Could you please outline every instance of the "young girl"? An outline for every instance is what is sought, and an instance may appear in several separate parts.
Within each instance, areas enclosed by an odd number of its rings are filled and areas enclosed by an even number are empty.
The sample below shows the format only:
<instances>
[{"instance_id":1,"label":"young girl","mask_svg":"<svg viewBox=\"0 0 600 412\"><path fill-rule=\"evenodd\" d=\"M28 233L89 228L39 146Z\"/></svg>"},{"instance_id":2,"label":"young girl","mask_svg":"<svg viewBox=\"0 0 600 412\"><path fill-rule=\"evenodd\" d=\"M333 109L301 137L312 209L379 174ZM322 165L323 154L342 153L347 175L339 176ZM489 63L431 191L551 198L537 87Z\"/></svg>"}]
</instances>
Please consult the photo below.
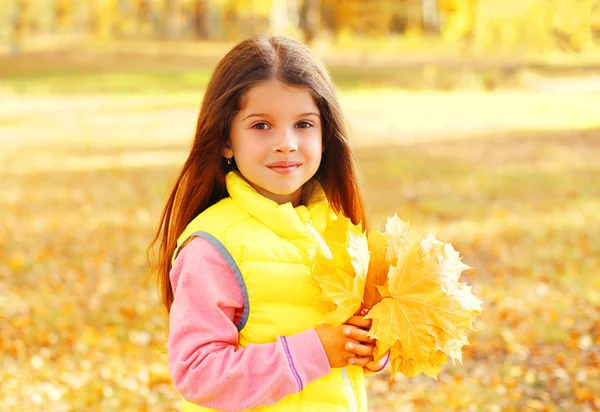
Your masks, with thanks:
<instances>
[{"instance_id":1,"label":"young girl","mask_svg":"<svg viewBox=\"0 0 600 412\"><path fill-rule=\"evenodd\" d=\"M170 312L168 358L174 385L184 398L183 411L233 410L290 411L367 411L364 374L384 369L387 359L373 363L373 342L366 336L371 323L356 315L339 328L320 323L329 308L317 298L321 291L310 270L314 257L326 247L320 235L331 221L341 214L365 226L365 212L341 110L331 81L327 73L308 48L286 37L258 37L243 41L232 49L218 64L205 92L191 152L169 197L154 243L160 240L158 271L164 303Z\"/></svg>"}]
</instances>

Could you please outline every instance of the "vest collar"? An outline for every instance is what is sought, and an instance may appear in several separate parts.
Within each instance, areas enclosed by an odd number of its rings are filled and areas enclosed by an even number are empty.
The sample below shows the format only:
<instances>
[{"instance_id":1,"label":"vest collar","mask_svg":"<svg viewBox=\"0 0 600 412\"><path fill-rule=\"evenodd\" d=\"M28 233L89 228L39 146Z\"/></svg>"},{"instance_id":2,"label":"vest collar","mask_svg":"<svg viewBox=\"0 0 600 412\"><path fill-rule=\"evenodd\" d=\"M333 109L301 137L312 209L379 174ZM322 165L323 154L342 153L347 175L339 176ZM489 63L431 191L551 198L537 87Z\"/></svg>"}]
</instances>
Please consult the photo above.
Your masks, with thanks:
<instances>
[{"instance_id":1,"label":"vest collar","mask_svg":"<svg viewBox=\"0 0 600 412\"><path fill-rule=\"evenodd\" d=\"M301 205L294 208L290 202L280 205L258 193L239 173L231 171L226 176L226 187L231 198L242 208L252 216L263 223L279 236L286 238L297 238L310 236L307 226L309 222L322 233L326 228L330 208L324 191L321 185L316 179L312 179L303 186L303 196L306 200L305 205Z\"/></svg>"}]
</instances>

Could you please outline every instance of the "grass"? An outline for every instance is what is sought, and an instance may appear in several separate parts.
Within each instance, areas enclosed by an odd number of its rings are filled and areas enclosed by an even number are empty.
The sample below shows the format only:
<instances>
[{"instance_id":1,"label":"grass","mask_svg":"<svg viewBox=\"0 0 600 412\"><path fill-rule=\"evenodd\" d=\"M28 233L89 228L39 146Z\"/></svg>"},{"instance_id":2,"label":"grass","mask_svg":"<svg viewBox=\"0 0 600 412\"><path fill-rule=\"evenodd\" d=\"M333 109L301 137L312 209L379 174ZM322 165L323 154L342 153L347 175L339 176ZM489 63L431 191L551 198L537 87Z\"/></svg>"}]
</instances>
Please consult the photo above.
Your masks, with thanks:
<instances>
[{"instance_id":1,"label":"grass","mask_svg":"<svg viewBox=\"0 0 600 412\"><path fill-rule=\"evenodd\" d=\"M388 380L385 375L369 380L370 406L375 411L522 410L592 410L600 408L600 330L597 325L600 312L600 164L600 121L594 103L597 97L589 94L556 95L525 92L410 92L394 89L341 88L342 103L352 125L361 176L373 224L379 225L394 212L455 245L474 270L465 272L465 279L484 302L485 309L470 337L473 346L465 348L464 365L444 367L438 382L423 377ZM123 81L101 88L86 68L79 77L76 67L72 77L60 70L46 76L13 72L2 83L0 118L0 215L0 343L4 356L0 362L0 410L177 410L180 404L166 371L164 314L143 256L168 190L187 152L202 92L202 72L191 80L141 70L99 74ZM124 84L135 85L146 92L128 94ZM169 86L155 86L158 78Z\"/></svg>"},{"instance_id":2,"label":"grass","mask_svg":"<svg viewBox=\"0 0 600 412\"><path fill-rule=\"evenodd\" d=\"M40 50L18 56L0 55L0 90L21 94L46 94L51 93L77 95L94 94L138 94L169 93L204 89L218 60L227 52L227 44L201 43L137 42L123 41L110 46L94 44L65 47L45 47ZM356 39L347 44L343 41L337 47L327 43L316 43L312 48L325 62L339 90L350 90L390 87L411 90L435 89L444 90L466 89L477 90L513 89L528 81L525 77L532 72L545 78L560 76L593 76L597 74L598 59L587 61L583 55L572 56L564 61L540 60L518 56L461 56L455 47L446 45L439 50L432 45L414 44L407 40L397 42L390 40L364 44Z\"/></svg>"}]
</instances>

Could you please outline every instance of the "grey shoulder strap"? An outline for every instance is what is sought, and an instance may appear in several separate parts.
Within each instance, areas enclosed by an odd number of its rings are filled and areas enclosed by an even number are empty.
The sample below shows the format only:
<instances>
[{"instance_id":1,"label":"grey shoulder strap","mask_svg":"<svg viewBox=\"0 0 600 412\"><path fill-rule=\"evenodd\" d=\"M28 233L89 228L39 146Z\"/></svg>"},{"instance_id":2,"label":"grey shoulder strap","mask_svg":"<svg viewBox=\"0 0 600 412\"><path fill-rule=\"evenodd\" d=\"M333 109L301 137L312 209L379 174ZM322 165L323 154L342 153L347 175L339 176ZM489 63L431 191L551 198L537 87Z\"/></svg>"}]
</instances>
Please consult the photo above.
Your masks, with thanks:
<instances>
[{"instance_id":1,"label":"grey shoulder strap","mask_svg":"<svg viewBox=\"0 0 600 412\"><path fill-rule=\"evenodd\" d=\"M216 248L226 262L233 274L241 290L243 301L243 312L239 321L236 325L237 330L241 331L247 322L249 314L249 301L248 294L244 279L238 266L233 258L222 242L212 235L203 231L198 231L189 235L181 245L185 244L187 240L193 237L201 237L207 241ZM181 246L179 246L175 252L175 258L179 253Z\"/></svg>"}]
</instances>

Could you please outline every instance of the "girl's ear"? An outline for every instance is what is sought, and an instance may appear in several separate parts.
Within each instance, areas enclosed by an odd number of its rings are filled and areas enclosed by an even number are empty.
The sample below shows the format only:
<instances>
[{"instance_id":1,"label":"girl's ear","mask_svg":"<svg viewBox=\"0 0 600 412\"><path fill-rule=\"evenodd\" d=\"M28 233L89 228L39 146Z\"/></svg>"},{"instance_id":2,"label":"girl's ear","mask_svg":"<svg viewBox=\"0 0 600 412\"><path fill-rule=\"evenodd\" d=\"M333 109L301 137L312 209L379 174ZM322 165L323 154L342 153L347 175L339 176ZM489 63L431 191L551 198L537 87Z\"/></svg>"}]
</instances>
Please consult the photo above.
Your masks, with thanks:
<instances>
[{"instance_id":1,"label":"girl's ear","mask_svg":"<svg viewBox=\"0 0 600 412\"><path fill-rule=\"evenodd\" d=\"M225 158L232 158L233 156L233 152L230 141L228 140L227 140L223 149L223 153L222 153Z\"/></svg>"}]
</instances>

